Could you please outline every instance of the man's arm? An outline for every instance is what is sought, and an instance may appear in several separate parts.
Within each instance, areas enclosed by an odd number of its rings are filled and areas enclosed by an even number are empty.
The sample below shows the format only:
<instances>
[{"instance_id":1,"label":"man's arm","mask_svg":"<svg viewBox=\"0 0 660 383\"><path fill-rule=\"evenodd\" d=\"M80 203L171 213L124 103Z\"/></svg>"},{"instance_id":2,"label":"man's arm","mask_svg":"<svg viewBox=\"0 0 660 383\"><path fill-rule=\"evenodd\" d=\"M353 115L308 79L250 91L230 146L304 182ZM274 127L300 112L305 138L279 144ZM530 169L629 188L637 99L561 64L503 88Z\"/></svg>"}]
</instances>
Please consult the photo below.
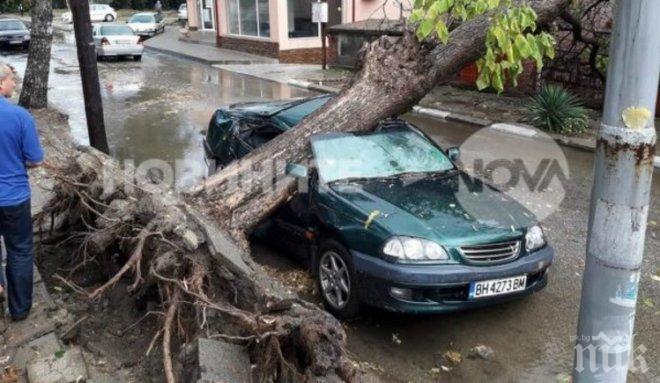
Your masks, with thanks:
<instances>
[{"instance_id":1,"label":"man's arm","mask_svg":"<svg viewBox=\"0 0 660 383\"><path fill-rule=\"evenodd\" d=\"M40 166L44 158L43 150L40 144L35 122L31 115L25 110L21 108L22 134L22 151L24 162L27 168L34 168Z\"/></svg>"}]
</instances>

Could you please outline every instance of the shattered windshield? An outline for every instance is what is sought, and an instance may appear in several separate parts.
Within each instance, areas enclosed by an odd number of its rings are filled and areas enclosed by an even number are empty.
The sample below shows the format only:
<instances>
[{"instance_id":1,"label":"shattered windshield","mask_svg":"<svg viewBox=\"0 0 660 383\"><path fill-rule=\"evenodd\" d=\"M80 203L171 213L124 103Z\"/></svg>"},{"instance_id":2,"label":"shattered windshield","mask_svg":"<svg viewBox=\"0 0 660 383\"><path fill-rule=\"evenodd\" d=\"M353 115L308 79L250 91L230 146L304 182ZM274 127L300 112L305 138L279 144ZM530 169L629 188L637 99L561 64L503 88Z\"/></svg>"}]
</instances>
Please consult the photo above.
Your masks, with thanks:
<instances>
[{"instance_id":1,"label":"shattered windshield","mask_svg":"<svg viewBox=\"0 0 660 383\"><path fill-rule=\"evenodd\" d=\"M455 168L444 153L425 138L415 132L405 128L397 128L366 134L348 133L317 136L312 139L312 145L319 174L322 180L329 182L346 179L383 178L412 173L431 173L444 172Z\"/></svg>"}]
</instances>

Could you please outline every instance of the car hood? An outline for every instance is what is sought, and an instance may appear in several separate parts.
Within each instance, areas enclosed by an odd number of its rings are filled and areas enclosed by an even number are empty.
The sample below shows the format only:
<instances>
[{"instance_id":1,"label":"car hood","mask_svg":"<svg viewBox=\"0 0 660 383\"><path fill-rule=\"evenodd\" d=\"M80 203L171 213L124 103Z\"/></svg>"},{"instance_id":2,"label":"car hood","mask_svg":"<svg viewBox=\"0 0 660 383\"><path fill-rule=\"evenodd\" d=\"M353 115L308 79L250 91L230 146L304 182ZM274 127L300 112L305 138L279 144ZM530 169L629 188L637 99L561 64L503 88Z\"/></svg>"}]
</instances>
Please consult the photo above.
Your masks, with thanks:
<instances>
[{"instance_id":1,"label":"car hood","mask_svg":"<svg viewBox=\"0 0 660 383\"><path fill-rule=\"evenodd\" d=\"M482 184L481 188L476 186L468 188L465 181L476 182L464 173L455 172L452 176L434 177L372 180L347 183L333 183L329 187L348 203L367 216L375 216L371 224L379 225L391 235L402 235L419 237L434 240L447 246L455 246L487 243L517 238L524 236L525 229L536 222L535 217L522 206L505 194Z\"/></svg>"},{"instance_id":2,"label":"car hood","mask_svg":"<svg viewBox=\"0 0 660 383\"><path fill-rule=\"evenodd\" d=\"M3 30L5 31L0 31L0 36L21 36L28 35L29 33L29 31L25 30Z\"/></svg>"}]
</instances>

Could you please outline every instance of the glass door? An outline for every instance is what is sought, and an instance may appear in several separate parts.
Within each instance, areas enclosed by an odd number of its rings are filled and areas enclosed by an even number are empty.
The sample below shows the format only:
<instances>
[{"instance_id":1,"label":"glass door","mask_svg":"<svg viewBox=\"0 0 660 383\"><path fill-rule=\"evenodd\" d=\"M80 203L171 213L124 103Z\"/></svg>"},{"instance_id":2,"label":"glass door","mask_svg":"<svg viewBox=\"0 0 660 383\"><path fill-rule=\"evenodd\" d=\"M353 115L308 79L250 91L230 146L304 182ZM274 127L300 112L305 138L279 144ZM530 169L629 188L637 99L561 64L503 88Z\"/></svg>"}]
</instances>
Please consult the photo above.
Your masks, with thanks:
<instances>
[{"instance_id":1,"label":"glass door","mask_svg":"<svg viewBox=\"0 0 660 383\"><path fill-rule=\"evenodd\" d=\"M213 10L213 6L214 0L199 0L200 7L201 23L201 30L215 30L215 16Z\"/></svg>"}]
</instances>

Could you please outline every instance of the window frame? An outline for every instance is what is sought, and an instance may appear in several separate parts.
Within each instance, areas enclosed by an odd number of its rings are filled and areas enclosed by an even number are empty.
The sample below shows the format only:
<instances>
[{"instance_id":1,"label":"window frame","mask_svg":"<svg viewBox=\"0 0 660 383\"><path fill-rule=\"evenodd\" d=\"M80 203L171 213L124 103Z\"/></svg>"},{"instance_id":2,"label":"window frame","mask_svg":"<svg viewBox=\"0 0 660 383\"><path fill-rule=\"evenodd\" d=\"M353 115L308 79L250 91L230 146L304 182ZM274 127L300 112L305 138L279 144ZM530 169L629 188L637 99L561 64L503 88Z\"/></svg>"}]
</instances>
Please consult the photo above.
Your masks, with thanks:
<instances>
[{"instance_id":1,"label":"window frame","mask_svg":"<svg viewBox=\"0 0 660 383\"><path fill-rule=\"evenodd\" d=\"M290 39L300 40L301 39L318 39L321 37L322 33L322 27L320 22L317 22L317 35L315 36L301 36L295 37L289 36L290 31L289 33L288 29L289 27L288 22L289 22L288 18L289 6L289 1L287 0L286 4L287 6L287 38ZM316 0L310 0L310 13L311 11L311 3L316 2ZM343 6L343 1L342 4ZM294 27L295 29L295 24Z\"/></svg>"},{"instance_id":2,"label":"window frame","mask_svg":"<svg viewBox=\"0 0 660 383\"><path fill-rule=\"evenodd\" d=\"M227 0L225 10L227 25L227 34L232 36L243 37L258 39L270 40L270 9L268 9L269 36L261 36L261 28L260 11L259 0L253 0L255 3L256 23L257 29L257 35L243 34L242 32L241 9L240 4L240 0ZM238 33L232 32L230 28L231 24L229 7L232 2L236 7L236 13L237 19ZM267 8L269 8L269 4L268 2Z\"/></svg>"}]
</instances>

